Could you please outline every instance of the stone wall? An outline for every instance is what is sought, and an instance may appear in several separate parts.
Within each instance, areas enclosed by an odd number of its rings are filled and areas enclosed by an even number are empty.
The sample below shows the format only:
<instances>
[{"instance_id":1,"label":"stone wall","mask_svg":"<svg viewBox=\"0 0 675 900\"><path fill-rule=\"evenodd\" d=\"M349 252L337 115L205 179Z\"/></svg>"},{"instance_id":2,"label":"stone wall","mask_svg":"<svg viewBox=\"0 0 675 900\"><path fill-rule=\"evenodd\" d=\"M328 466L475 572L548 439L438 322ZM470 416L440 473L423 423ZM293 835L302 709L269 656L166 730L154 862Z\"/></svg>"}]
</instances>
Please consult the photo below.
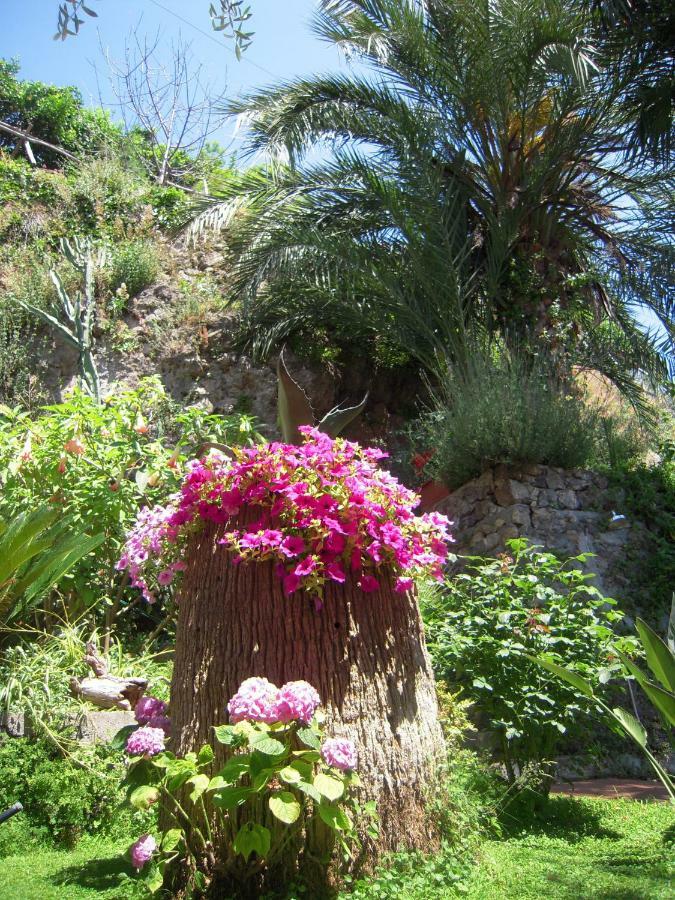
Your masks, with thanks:
<instances>
[{"instance_id":1,"label":"stone wall","mask_svg":"<svg viewBox=\"0 0 675 900\"><path fill-rule=\"evenodd\" d=\"M498 466L456 490L435 507L454 521L455 551L458 555L495 555L503 551L507 540L522 536L563 556L575 556L581 553L596 554L586 564L587 569L596 575L595 585L607 595L621 598L627 585L619 564L630 544L644 540L645 530L641 525L624 518L613 519L613 512L621 513L620 497L609 493L606 479L597 473L577 469L569 471L553 467L533 465L517 468Z\"/></svg>"}]
</instances>

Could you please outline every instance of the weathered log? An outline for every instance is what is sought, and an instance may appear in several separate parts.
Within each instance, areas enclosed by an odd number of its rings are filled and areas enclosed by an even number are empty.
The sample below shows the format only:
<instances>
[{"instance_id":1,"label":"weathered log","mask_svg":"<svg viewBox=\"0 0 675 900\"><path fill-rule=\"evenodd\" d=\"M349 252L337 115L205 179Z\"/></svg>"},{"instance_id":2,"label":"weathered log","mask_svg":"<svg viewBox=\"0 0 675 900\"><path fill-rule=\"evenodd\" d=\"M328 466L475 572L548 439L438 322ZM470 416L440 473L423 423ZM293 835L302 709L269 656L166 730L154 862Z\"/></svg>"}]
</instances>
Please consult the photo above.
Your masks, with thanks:
<instances>
[{"instance_id":1,"label":"weathered log","mask_svg":"<svg viewBox=\"0 0 675 900\"><path fill-rule=\"evenodd\" d=\"M123 678L106 675L101 677L71 678L70 683L71 693L80 699L85 700L102 709L109 709L132 710L147 688L148 680L144 678Z\"/></svg>"}]
</instances>

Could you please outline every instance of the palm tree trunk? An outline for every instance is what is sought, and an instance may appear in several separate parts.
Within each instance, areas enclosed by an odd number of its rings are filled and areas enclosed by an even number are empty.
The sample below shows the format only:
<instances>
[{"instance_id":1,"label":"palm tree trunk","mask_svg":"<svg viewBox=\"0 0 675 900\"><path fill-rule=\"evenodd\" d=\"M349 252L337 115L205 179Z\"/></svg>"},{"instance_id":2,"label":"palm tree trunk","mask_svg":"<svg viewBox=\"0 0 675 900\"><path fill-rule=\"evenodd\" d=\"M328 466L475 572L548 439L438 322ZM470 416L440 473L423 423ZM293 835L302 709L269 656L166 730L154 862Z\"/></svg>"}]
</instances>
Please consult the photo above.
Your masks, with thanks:
<instances>
[{"instance_id":1,"label":"palm tree trunk","mask_svg":"<svg viewBox=\"0 0 675 900\"><path fill-rule=\"evenodd\" d=\"M444 744L438 721L434 682L415 593L397 594L387 578L378 594L363 594L355 583L328 586L321 610L305 594L285 597L271 562L232 565L228 554L217 542L218 532L209 526L195 537L186 558L187 565L180 593L171 705L174 751L180 754L197 749L212 736L211 726L227 721L226 703L246 677L263 676L278 685L291 680L305 679L318 690L327 713L326 731L333 736L349 737L357 744L363 799L377 800L381 834L377 846L369 846L369 852L414 848L428 851L437 845L437 837L425 814L425 803Z\"/></svg>"}]
</instances>

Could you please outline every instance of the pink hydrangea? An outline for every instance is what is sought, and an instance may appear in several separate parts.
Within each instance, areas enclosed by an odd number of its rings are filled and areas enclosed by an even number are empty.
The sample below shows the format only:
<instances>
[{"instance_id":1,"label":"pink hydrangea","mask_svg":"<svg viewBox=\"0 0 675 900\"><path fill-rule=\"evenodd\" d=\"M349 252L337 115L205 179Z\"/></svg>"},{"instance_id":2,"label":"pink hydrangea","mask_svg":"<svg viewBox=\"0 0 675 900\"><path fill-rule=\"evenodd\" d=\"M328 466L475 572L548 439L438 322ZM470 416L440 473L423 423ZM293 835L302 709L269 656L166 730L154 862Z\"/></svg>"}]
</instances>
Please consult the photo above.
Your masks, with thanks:
<instances>
[{"instance_id":1,"label":"pink hydrangea","mask_svg":"<svg viewBox=\"0 0 675 900\"><path fill-rule=\"evenodd\" d=\"M297 721L307 724L311 723L315 711L321 701L318 693L308 682L301 680L285 683L278 692L276 711L276 720L285 723Z\"/></svg>"},{"instance_id":2,"label":"pink hydrangea","mask_svg":"<svg viewBox=\"0 0 675 900\"><path fill-rule=\"evenodd\" d=\"M165 733L163 729L150 726L142 726L130 734L127 740L126 747L126 752L131 755L149 756L153 756L161 752L165 749Z\"/></svg>"},{"instance_id":3,"label":"pink hydrangea","mask_svg":"<svg viewBox=\"0 0 675 900\"><path fill-rule=\"evenodd\" d=\"M145 834L138 839L130 848L131 861L134 868L138 870L142 869L146 863L150 860L157 847L157 843L153 835Z\"/></svg>"},{"instance_id":4,"label":"pink hydrangea","mask_svg":"<svg viewBox=\"0 0 675 900\"><path fill-rule=\"evenodd\" d=\"M321 754L326 764L343 771L355 769L357 764L357 757L356 748L353 742L347 739L337 738L329 738L324 741L321 750Z\"/></svg>"},{"instance_id":5,"label":"pink hydrangea","mask_svg":"<svg viewBox=\"0 0 675 900\"><path fill-rule=\"evenodd\" d=\"M334 440L312 427L301 427L304 443L299 446L278 443L232 448L233 460L213 450L205 459L189 461L180 492L172 496L166 506L141 509L117 566L129 573L131 584L140 589L147 600L153 603L158 590L176 582L176 576L186 567L183 559L189 535L206 522L225 527L220 543L236 563L272 560L286 596L302 591L321 601L326 583L341 583L352 577L364 592L376 594L385 579L393 576L399 591L408 590L416 578L441 578L450 538L448 519L436 512L417 517L413 512L420 498L377 465L383 454L340 438ZM243 525L235 517L242 508L256 510L256 521Z\"/></svg>"},{"instance_id":6,"label":"pink hydrangea","mask_svg":"<svg viewBox=\"0 0 675 900\"><path fill-rule=\"evenodd\" d=\"M165 716L155 716L150 719L147 724L154 729L161 729L164 733L166 737L170 737L171 727L171 721L169 717Z\"/></svg>"},{"instance_id":7,"label":"pink hydrangea","mask_svg":"<svg viewBox=\"0 0 675 900\"><path fill-rule=\"evenodd\" d=\"M150 696L142 696L138 701L134 710L136 720L141 725L147 725L154 717L164 716L166 709L166 704L157 698Z\"/></svg>"},{"instance_id":8,"label":"pink hydrangea","mask_svg":"<svg viewBox=\"0 0 675 900\"><path fill-rule=\"evenodd\" d=\"M230 721L233 725L243 720L256 721L271 724L277 721L276 714L279 691L277 687L265 678L251 677L242 682L237 692L228 703L228 710Z\"/></svg>"}]
</instances>

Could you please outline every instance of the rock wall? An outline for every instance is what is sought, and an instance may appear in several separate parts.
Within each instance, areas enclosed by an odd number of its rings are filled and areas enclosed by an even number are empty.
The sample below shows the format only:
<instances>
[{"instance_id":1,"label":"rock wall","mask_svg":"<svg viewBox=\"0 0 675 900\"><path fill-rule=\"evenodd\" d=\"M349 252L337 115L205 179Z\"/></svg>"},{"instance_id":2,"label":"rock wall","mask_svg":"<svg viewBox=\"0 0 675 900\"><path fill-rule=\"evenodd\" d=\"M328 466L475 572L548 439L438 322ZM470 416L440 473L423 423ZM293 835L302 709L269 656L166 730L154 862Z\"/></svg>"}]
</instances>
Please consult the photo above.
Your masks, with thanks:
<instances>
[{"instance_id":1,"label":"rock wall","mask_svg":"<svg viewBox=\"0 0 675 900\"><path fill-rule=\"evenodd\" d=\"M606 595L621 599L629 585L619 566L629 544L645 540L645 528L623 517L613 518L616 505L620 514L620 498L608 492L607 480L597 473L577 469L568 471L553 467L532 465L518 468L498 466L463 486L438 503L436 508L454 521L455 551L458 555L495 555L503 551L507 540L522 536L564 556L575 556L581 553L595 554L586 564L586 569L596 575L595 585Z\"/></svg>"}]
</instances>

